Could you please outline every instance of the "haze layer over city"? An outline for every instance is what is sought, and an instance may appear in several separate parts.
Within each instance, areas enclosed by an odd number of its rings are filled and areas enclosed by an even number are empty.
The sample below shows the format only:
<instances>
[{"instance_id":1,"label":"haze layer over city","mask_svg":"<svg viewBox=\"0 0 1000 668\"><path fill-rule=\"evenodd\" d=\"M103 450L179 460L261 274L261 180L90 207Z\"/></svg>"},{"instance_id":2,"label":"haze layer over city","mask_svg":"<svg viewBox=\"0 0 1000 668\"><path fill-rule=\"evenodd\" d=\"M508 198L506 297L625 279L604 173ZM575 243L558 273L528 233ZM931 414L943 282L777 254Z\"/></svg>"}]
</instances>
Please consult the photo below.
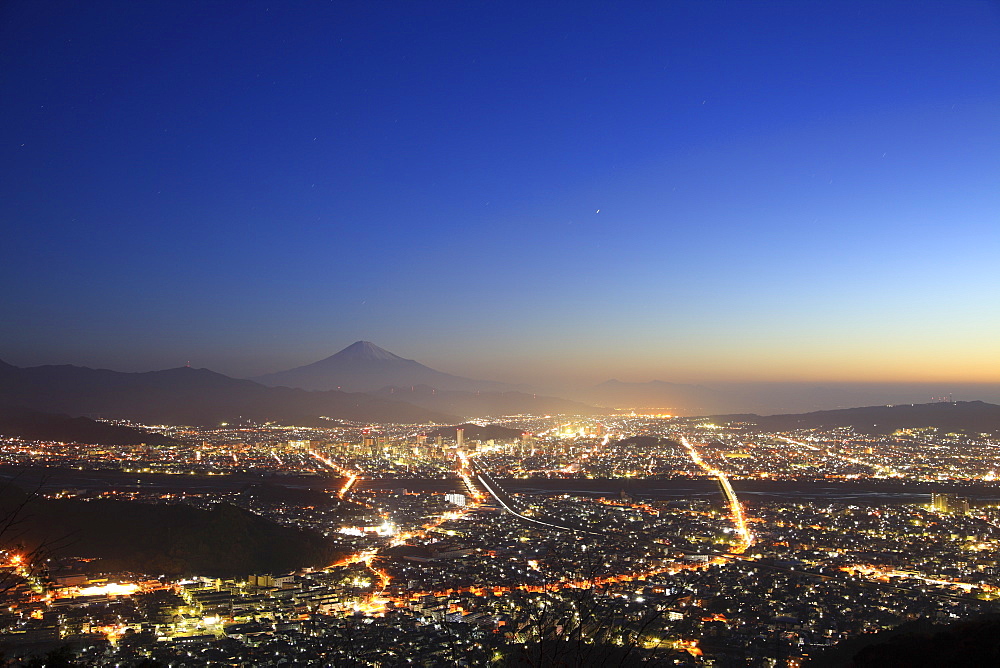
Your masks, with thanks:
<instances>
[{"instance_id":1,"label":"haze layer over city","mask_svg":"<svg viewBox=\"0 0 1000 668\"><path fill-rule=\"evenodd\" d=\"M1000 7L995 2L327 3L14 2L0 6L0 218L4 223L0 336L0 653L7 665L174 666L980 666L1000 657L1000 316L995 258L1000 247Z\"/></svg>"}]
</instances>

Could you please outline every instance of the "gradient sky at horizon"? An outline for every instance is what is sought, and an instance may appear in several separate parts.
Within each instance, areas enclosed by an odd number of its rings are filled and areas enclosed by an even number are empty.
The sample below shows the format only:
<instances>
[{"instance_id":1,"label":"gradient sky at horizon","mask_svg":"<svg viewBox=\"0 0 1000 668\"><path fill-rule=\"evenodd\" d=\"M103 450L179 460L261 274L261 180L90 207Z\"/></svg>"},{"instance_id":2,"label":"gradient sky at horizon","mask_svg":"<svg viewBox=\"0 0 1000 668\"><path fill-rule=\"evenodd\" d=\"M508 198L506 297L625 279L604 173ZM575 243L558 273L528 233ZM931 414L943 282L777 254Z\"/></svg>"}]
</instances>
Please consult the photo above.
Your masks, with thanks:
<instances>
[{"instance_id":1,"label":"gradient sky at horizon","mask_svg":"<svg viewBox=\"0 0 1000 668\"><path fill-rule=\"evenodd\" d=\"M669 380L1000 381L1000 5L996 2L587 2L45 3L11 0L0 9L0 215L4 228L0 359L18 365L69 363L135 371L191 364L245 377L313 362L361 338L450 373L509 381Z\"/></svg>"}]
</instances>

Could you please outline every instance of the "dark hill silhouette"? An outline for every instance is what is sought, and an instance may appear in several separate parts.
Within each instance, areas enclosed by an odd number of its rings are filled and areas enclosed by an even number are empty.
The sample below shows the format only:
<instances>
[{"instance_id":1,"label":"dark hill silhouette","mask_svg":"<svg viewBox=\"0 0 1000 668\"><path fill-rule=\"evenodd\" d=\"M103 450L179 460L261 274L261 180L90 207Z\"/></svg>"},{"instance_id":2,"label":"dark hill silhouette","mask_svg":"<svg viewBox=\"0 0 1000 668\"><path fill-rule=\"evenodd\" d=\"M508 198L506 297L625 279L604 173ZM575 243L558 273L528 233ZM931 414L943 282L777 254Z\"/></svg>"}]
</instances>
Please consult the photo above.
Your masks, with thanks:
<instances>
[{"instance_id":1,"label":"dark hill silhouette","mask_svg":"<svg viewBox=\"0 0 1000 668\"><path fill-rule=\"evenodd\" d=\"M805 663L806 668L892 668L896 667L917 668L937 668L945 666L965 667L1000 666L1000 616L991 614L945 624L936 624L924 619L910 622L895 628L844 641L830 649L819 652Z\"/></svg>"},{"instance_id":2,"label":"dark hill silhouette","mask_svg":"<svg viewBox=\"0 0 1000 668\"><path fill-rule=\"evenodd\" d=\"M6 548L19 544L30 551L41 545L50 556L75 556L99 559L92 565L99 570L173 575L200 574L218 576L238 576L256 572L282 572L306 566L322 566L332 562L337 556L332 544L318 533L282 526L229 504L221 504L208 511L185 505L159 505L112 500L49 499L34 497L20 511L17 525L0 538ZM25 499L24 491L7 486L0 497L0 513L7 513Z\"/></svg>"},{"instance_id":3,"label":"dark hill silhouette","mask_svg":"<svg viewBox=\"0 0 1000 668\"><path fill-rule=\"evenodd\" d=\"M887 406L873 406L795 414L762 416L751 414L713 416L716 421L740 421L754 423L767 430L784 431L796 429L850 427L861 433L887 434L899 429L911 427L934 427L957 432L1000 432L1000 406L979 401L963 402L944 402Z\"/></svg>"},{"instance_id":4,"label":"dark hill silhouette","mask_svg":"<svg viewBox=\"0 0 1000 668\"><path fill-rule=\"evenodd\" d=\"M591 415L603 412L599 409L582 403L554 397L531 394L517 391L480 391L476 392L440 390L424 385L401 387L392 386L383 388L374 394L381 397L405 402L438 412L470 417L529 414L534 415L568 414L575 415Z\"/></svg>"},{"instance_id":5,"label":"dark hill silhouette","mask_svg":"<svg viewBox=\"0 0 1000 668\"><path fill-rule=\"evenodd\" d=\"M129 419L148 424L176 424L209 425L225 421L247 420L287 422L314 420L319 416L361 421L398 422L402 423L453 422L456 418L404 403L369 395L338 392L310 392L299 389L268 387L246 380L234 379L205 369L181 368L141 373L127 373L67 365L20 368L5 364L0 369L0 402L25 406L30 409L76 415Z\"/></svg>"},{"instance_id":6,"label":"dark hill silhouette","mask_svg":"<svg viewBox=\"0 0 1000 668\"><path fill-rule=\"evenodd\" d=\"M240 491L237 504L274 506L281 505L312 506L324 508L340 506L345 503L334 494L323 490L299 487L290 487L266 481L260 483L250 484Z\"/></svg>"},{"instance_id":7,"label":"dark hill silhouette","mask_svg":"<svg viewBox=\"0 0 1000 668\"><path fill-rule=\"evenodd\" d=\"M314 390L329 390L340 389L346 391L371 392L387 386L427 385L442 390L499 390L507 387L500 383L468 379L438 371L413 360L400 357L367 341L358 341L333 355L317 362L287 370L257 377L252 379L268 386L283 386Z\"/></svg>"},{"instance_id":8,"label":"dark hill silhouette","mask_svg":"<svg viewBox=\"0 0 1000 668\"><path fill-rule=\"evenodd\" d=\"M144 443L150 445L170 445L178 443L173 438L154 432L123 426L107 424L82 417L71 417L67 415L40 412L20 407L0 405L0 434L30 440L109 445L134 445Z\"/></svg>"}]
</instances>

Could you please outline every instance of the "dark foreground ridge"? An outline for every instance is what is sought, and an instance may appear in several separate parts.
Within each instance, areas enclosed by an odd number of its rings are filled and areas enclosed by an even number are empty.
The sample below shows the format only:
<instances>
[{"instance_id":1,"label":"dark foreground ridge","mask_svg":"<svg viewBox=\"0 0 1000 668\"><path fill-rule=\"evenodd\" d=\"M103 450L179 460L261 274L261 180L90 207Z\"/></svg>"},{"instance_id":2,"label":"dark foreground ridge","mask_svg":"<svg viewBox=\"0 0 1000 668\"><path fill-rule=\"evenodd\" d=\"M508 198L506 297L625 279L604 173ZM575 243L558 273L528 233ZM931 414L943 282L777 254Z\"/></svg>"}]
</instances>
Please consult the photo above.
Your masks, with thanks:
<instances>
[{"instance_id":1,"label":"dark foreground ridge","mask_svg":"<svg viewBox=\"0 0 1000 668\"><path fill-rule=\"evenodd\" d=\"M21 547L30 551L38 549L53 557L79 557L97 559L91 565L95 571L130 572L174 576L198 574L221 577L244 576L251 573L277 573L305 567L326 565L337 556L327 540L316 532L282 526L224 502L206 510L183 504L166 505L102 499L92 500L32 498L18 512L19 521L0 538L3 548ZM0 496L0 514L6 516L26 500L25 491L8 486Z\"/></svg>"},{"instance_id":2,"label":"dark foreground ridge","mask_svg":"<svg viewBox=\"0 0 1000 668\"><path fill-rule=\"evenodd\" d=\"M806 668L886 668L895 667L920 668L1000 666L1000 615L987 615L979 618L959 621L951 624L934 624L926 620L917 620L892 629L842 642L835 647L816 656L806 664Z\"/></svg>"}]
</instances>

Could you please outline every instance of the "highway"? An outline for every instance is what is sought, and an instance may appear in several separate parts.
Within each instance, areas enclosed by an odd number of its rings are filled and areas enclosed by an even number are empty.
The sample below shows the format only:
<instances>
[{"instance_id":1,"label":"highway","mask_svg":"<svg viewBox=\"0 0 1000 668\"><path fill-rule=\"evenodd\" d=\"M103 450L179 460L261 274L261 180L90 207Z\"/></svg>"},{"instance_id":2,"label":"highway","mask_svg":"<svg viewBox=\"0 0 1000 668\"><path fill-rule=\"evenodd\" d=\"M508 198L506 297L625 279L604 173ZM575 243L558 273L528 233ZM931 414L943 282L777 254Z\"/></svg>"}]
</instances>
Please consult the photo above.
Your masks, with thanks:
<instances>
[{"instance_id":1,"label":"highway","mask_svg":"<svg viewBox=\"0 0 1000 668\"><path fill-rule=\"evenodd\" d=\"M344 498L354 484L359 478L358 474L342 467L338 464L328 458L323 456L315 451L309 450L310 455L328 467L346 478L345 483L337 493L339 498Z\"/></svg>"},{"instance_id":2,"label":"highway","mask_svg":"<svg viewBox=\"0 0 1000 668\"><path fill-rule=\"evenodd\" d=\"M479 482L500 505L510 514L525 522L550 529L579 533L604 538L608 538L606 534L540 520L524 515L513 508L501 497L511 498L492 479L486 471L476 474L476 478Z\"/></svg>"},{"instance_id":3,"label":"highway","mask_svg":"<svg viewBox=\"0 0 1000 668\"><path fill-rule=\"evenodd\" d=\"M563 524L541 520L524 515L513 507L513 498L485 471L480 469L476 474L476 478L482 486L502 507L508 513L523 521L537 526L599 537L606 540L615 538L632 540L639 544L650 542L644 536L593 531ZM684 554L707 554L721 559L738 558L752 543L752 538L747 526L743 510L725 474L721 472L720 485L734 514L734 521L741 539L731 552L720 552L712 550L692 550L656 543L659 547L669 549ZM696 458L701 461L696 452L688 445ZM708 467L712 472L717 471ZM701 466L708 466L702 462Z\"/></svg>"},{"instance_id":4,"label":"highway","mask_svg":"<svg viewBox=\"0 0 1000 668\"><path fill-rule=\"evenodd\" d=\"M710 465L703 460L698 452L685 436L681 435L678 440L686 449L693 462L707 473L715 477L718 481L730 509L731 517L741 541L732 551L733 554L740 554L746 551L753 543L754 537L748 525L743 507L739 501L725 472Z\"/></svg>"}]
</instances>

